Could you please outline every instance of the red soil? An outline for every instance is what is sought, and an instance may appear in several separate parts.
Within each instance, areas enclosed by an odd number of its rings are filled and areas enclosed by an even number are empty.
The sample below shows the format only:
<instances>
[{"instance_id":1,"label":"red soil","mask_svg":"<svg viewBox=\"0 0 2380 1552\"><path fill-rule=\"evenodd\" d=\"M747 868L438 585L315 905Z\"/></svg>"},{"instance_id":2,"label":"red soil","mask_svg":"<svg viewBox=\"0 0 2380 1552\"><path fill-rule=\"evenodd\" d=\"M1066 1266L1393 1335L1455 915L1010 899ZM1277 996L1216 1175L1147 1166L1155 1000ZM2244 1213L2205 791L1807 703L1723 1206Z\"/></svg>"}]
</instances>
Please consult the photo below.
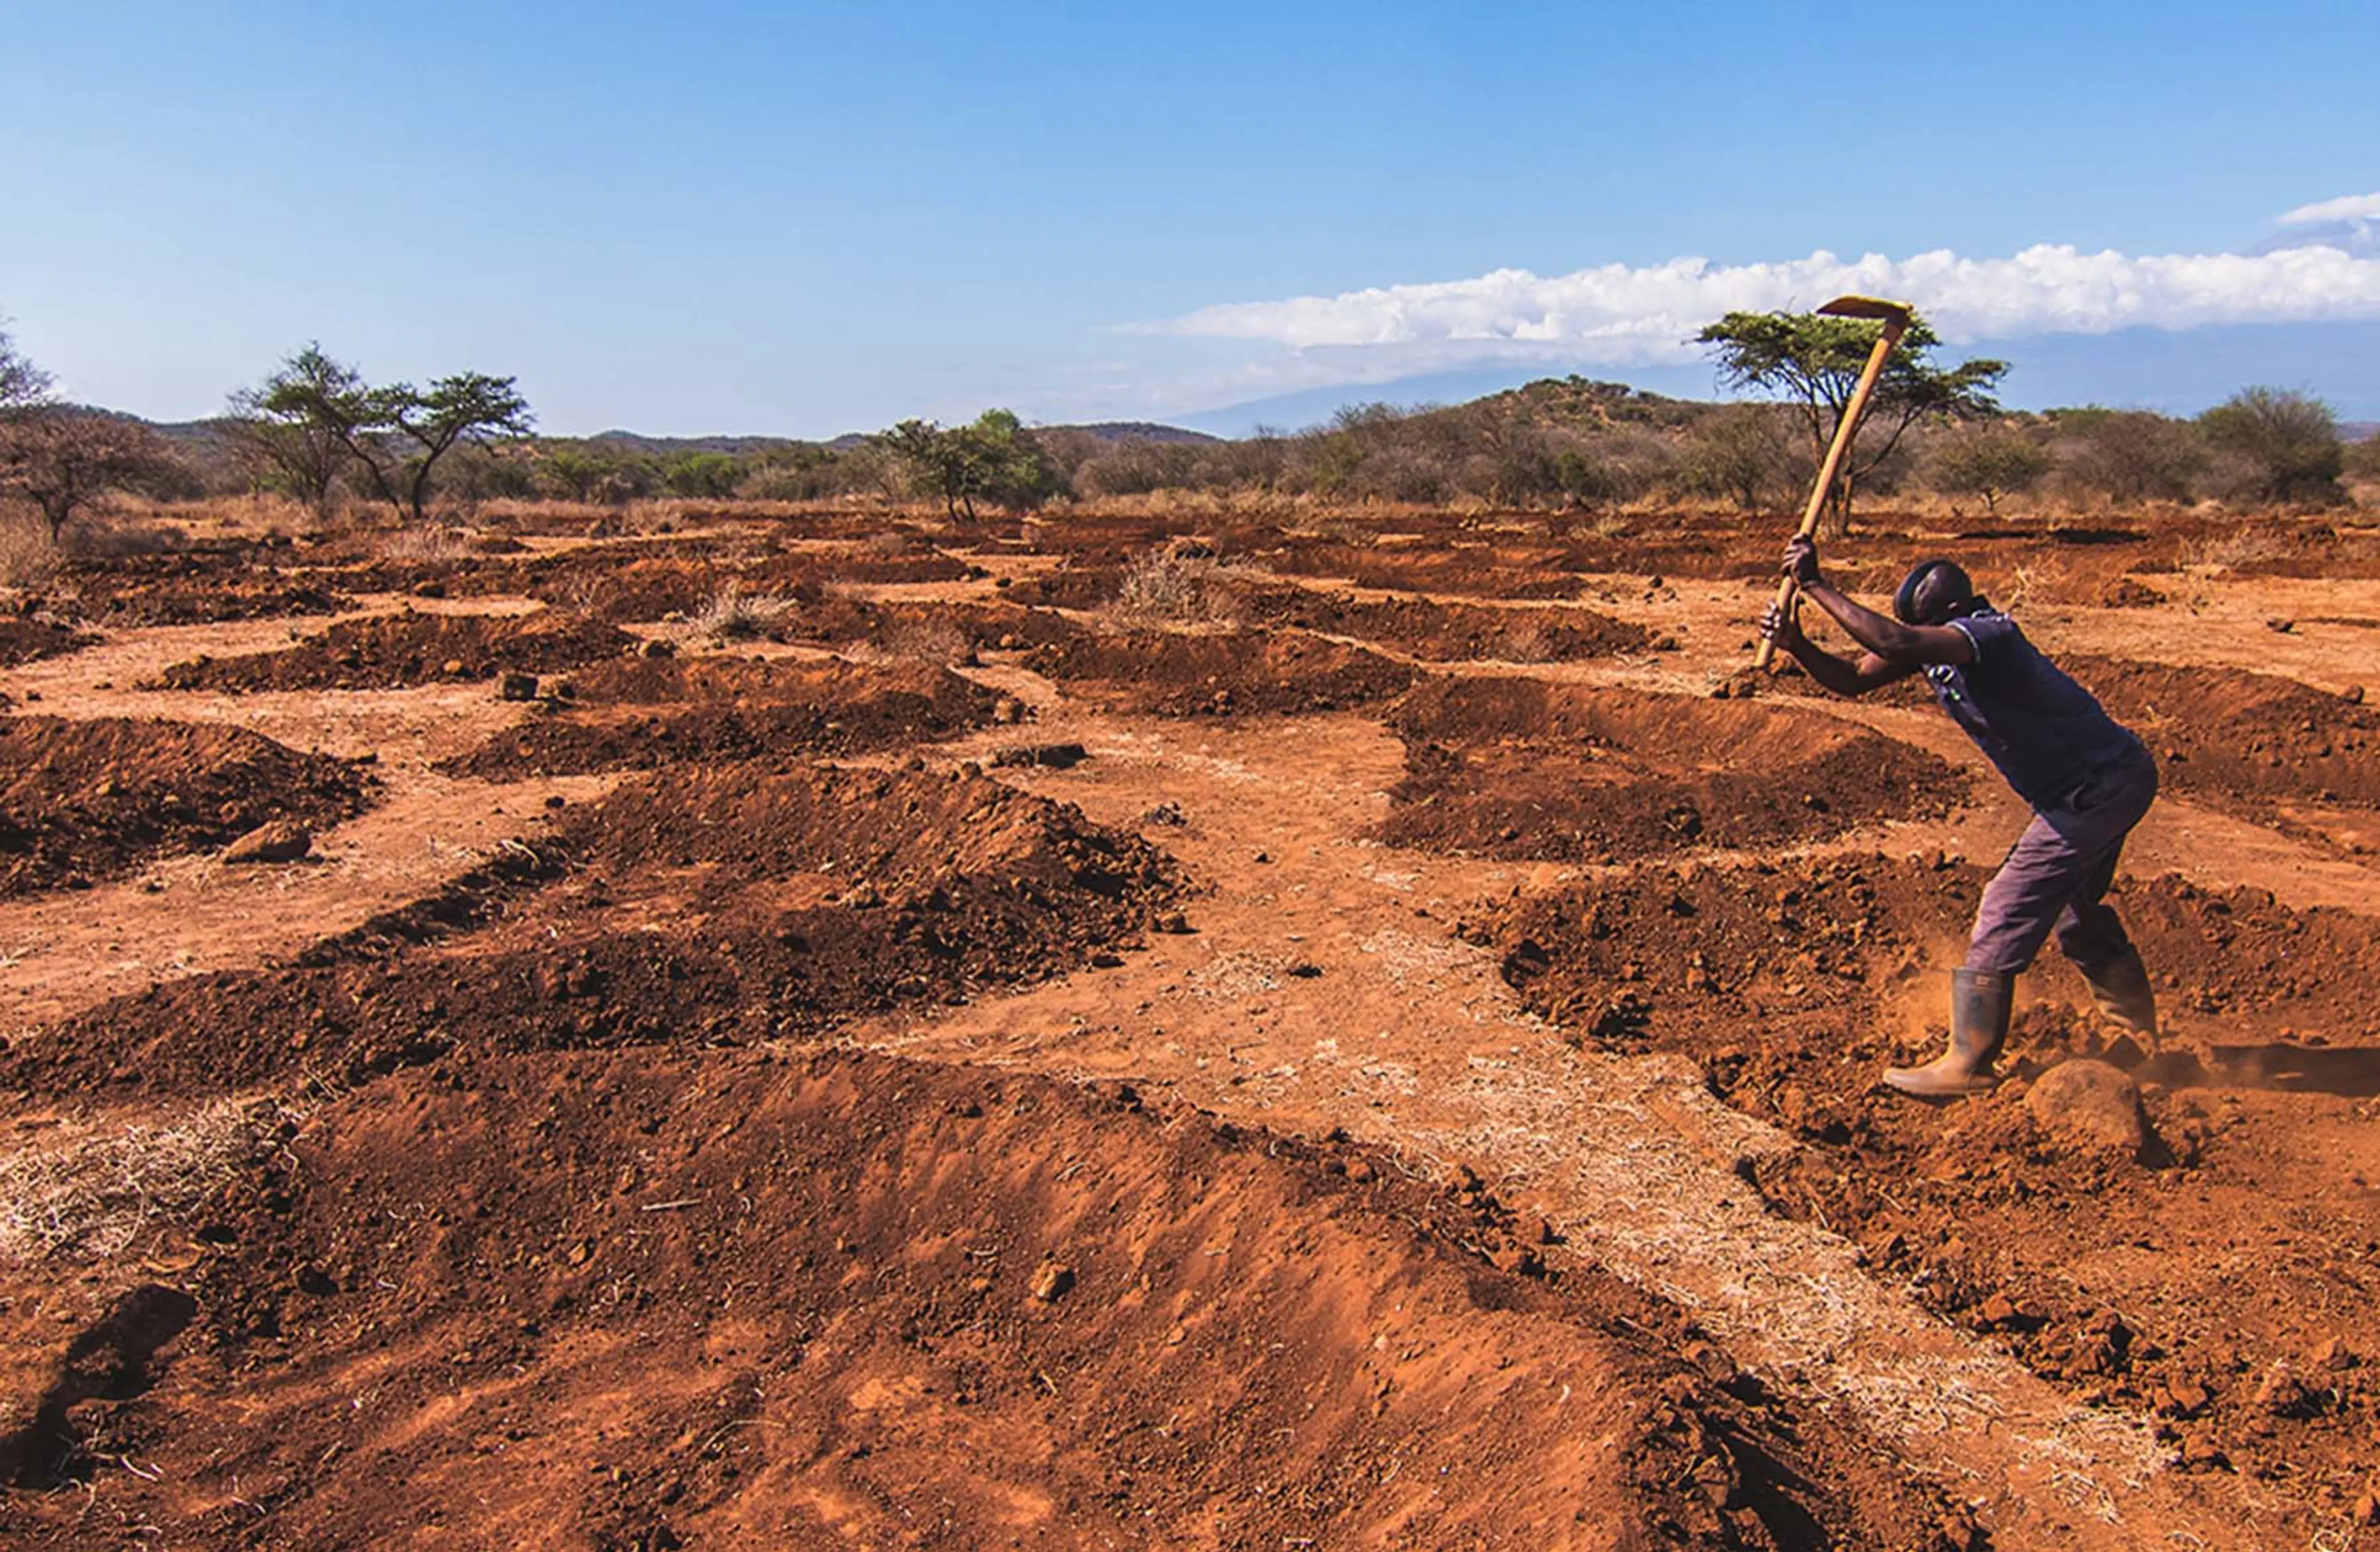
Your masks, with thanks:
<instances>
[{"instance_id":1,"label":"red soil","mask_svg":"<svg viewBox=\"0 0 2380 1552\"><path fill-rule=\"evenodd\" d=\"M515 617L411 612L342 622L285 649L225 660L199 659L165 669L159 688L238 692L399 687L444 681L486 679L504 671L541 674L572 669L628 651L634 640L606 624L550 611Z\"/></svg>"},{"instance_id":2,"label":"red soil","mask_svg":"<svg viewBox=\"0 0 2380 1552\"><path fill-rule=\"evenodd\" d=\"M571 675L567 706L492 737L482 747L441 767L455 773L495 780L775 756L844 755L943 738L991 723L999 696L942 668L915 662L882 665L712 658L605 661Z\"/></svg>"},{"instance_id":3,"label":"red soil","mask_svg":"<svg viewBox=\"0 0 2380 1552\"><path fill-rule=\"evenodd\" d=\"M11 666L72 652L96 642L99 637L55 621L18 616L0 618L0 666Z\"/></svg>"},{"instance_id":4,"label":"red soil","mask_svg":"<svg viewBox=\"0 0 2380 1552\"><path fill-rule=\"evenodd\" d=\"M2166 995L2168 1025L2214 1031L2141 1065L2147 1139L2138 1158L2085 1148L2045 1128L2022 1102L2030 1074L2106 1048L2078 978L2050 952L2034 976L2011 1051L2018 1080L1959 1110L1940 1112L1876 1087L1879 1069L1939 1038L1942 980L1923 971L1961 939L1984 877L1973 867L1851 856L1828 862L1684 871L1567 886L1489 909L1463 930L1505 952L1505 976L1576 1041L1688 1053L1724 1097L1799 1134L1806 1149L1762 1165L1757 1182L1775 1206L1852 1234L1945 1314L2005 1340L2039 1372L2116 1403L2155 1411L2203 1457L2351 1494L2361 1451L2380 1414L2357 1309L2376 1291L2365 1260L2380 1155L2356 1101L2380 1093L2380 1012L2360 989L2380 976L2380 922L2335 910L2291 911L2257 890L2213 893L2171 879L2123 891L2119 908ZM2305 1376L2305 1396L2266 1386L2277 1364ZM2322 1355L2333 1338L2345 1341L2347 1368ZM1911 1015L1934 1018L1931 1034L1904 1034Z\"/></svg>"},{"instance_id":5,"label":"red soil","mask_svg":"<svg viewBox=\"0 0 2380 1552\"><path fill-rule=\"evenodd\" d=\"M1193 1545L1256 1548L1305 1544L1599 1548L1925 1546L1939 1511L1820 1417L1729 1394L1670 1353L1686 1333L1675 1312L1591 1271L1552 1281L1492 1269L1524 1262L1515 1223L1477 1190L1444 1194L1384 1178L1383 1160L1143 1110L1133 1093L840 1053L788 1062L584 1055L444 1062L346 1097L245 1178L200 1232L214 1248L186 1294L148 1287L88 1330L39 1337L60 1358L28 1425L0 1442L20 1485L107 1475L97 1515L80 1492L11 1495L0 1510L13 1546L65 1547L142 1522L191 1546L384 1544L395 1525L469 1545Z\"/></svg>"},{"instance_id":6,"label":"red soil","mask_svg":"<svg viewBox=\"0 0 2380 1552\"><path fill-rule=\"evenodd\" d=\"M318 754L300 754L248 730L130 719L67 720L47 715L0 718L0 897L129 874L154 858L219 846L272 819L287 818L324 827L360 811L369 799L370 778L354 763Z\"/></svg>"},{"instance_id":7,"label":"red soil","mask_svg":"<svg viewBox=\"0 0 2380 1552\"><path fill-rule=\"evenodd\" d=\"M810 1035L856 1015L908 1004L962 1001L980 988L1053 976L1135 932L1179 888L1172 868L1155 849L985 778L741 763L671 773L624 786L599 804L565 813L548 840L504 854L446 897L374 925L287 969L198 976L114 1002L26 1042L7 1061L8 1082L55 1092L112 1084L162 1092L215 1092L300 1073L338 1070L351 1081L464 1051L638 1044L713 1044Z\"/></svg>"},{"instance_id":8,"label":"red soil","mask_svg":"<svg viewBox=\"0 0 2380 1552\"><path fill-rule=\"evenodd\" d=\"M1035 649L1023 661L1027 669L1068 685L1071 691L1107 709L1166 716L1233 715L1264 712L1310 712L1361 705L1398 695L1415 680L1413 669L1374 653L1297 631L1196 635L1156 633L1087 635Z\"/></svg>"},{"instance_id":9,"label":"red soil","mask_svg":"<svg viewBox=\"0 0 2380 1552\"><path fill-rule=\"evenodd\" d=\"M1522 677L1425 682L1398 707L1390 721L1407 746L1407 768L1379 836L1392 844L1516 859L1596 860L1695 847L1739 847L1825 836L1881 818L1939 816L1964 790L1963 779L1937 758L1829 717L1783 707L1557 685Z\"/></svg>"}]
</instances>

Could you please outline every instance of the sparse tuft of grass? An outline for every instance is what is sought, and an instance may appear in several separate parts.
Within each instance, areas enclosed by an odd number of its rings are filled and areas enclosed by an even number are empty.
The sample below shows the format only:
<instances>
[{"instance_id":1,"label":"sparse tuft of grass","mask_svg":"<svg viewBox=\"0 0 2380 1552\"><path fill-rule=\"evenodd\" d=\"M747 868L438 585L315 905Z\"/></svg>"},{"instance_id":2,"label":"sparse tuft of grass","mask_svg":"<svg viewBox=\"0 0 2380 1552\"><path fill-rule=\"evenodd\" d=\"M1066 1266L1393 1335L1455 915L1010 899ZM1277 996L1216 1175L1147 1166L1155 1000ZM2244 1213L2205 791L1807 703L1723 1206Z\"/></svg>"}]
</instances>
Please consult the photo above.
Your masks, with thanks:
<instances>
[{"instance_id":1,"label":"sparse tuft of grass","mask_svg":"<svg viewBox=\"0 0 2380 1552\"><path fill-rule=\"evenodd\" d=\"M1117 597L1103 611L1110 622L1128 629L1179 627L1224 631L1235 627L1242 622L1237 587L1245 578L1245 571L1203 553L1172 546L1138 557L1123 571Z\"/></svg>"},{"instance_id":2,"label":"sparse tuft of grass","mask_svg":"<svg viewBox=\"0 0 2380 1552\"><path fill-rule=\"evenodd\" d=\"M472 552L467 537L459 530L440 525L404 529L386 538L380 546L380 555L388 561L403 563L427 563L457 561L468 557Z\"/></svg>"},{"instance_id":3,"label":"sparse tuft of grass","mask_svg":"<svg viewBox=\"0 0 2380 1552\"><path fill-rule=\"evenodd\" d=\"M716 642L766 638L774 633L801 608L797 600L774 594L744 592L739 583L730 582L686 621L687 634Z\"/></svg>"},{"instance_id":4,"label":"sparse tuft of grass","mask_svg":"<svg viewBox=\"0 0 2380 1552\"><path fill-rule=\"evenodd\" d=\"M115 1132L88 1132L0 1157L0 1262L30 1263L46 1258L104 1260L134 1248L152 1231L185 1221L274 1146L277 1134L296 1115L277 1102L225 1098L208 1102L171 1123L127 1125Z\"/></svg>"}]
</instances>

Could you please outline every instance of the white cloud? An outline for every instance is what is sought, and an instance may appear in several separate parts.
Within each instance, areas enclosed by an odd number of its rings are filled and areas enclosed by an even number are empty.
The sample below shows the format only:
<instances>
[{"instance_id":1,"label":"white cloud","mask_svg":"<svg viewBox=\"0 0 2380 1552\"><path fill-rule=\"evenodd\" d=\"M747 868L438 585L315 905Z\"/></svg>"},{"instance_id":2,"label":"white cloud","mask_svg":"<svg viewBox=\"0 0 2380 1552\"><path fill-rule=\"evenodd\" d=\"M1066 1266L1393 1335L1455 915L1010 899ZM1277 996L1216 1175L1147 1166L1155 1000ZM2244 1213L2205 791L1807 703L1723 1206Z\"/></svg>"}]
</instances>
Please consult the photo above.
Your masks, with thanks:
<instances>
[{"instance_id":1,"label":"white cloud","mask_svg":"<svg viewBox=\"0 0 2380 1552\"><path fill-rule=\"evenodd\" d=\"M1800 260L1728 266L1692 257L1640 269L1613 264L1546 278L1522 270L1501 270L1472 279L1373 288L1332 296L1211 306L1159 326L1155 333L1281 345L1293 352L1395 359L1408 365L1532 357L1621 366L1696 360L1695 330L1729 310L1804 309L1840 293L1863 293L1911 299L1946 338L1966 341L2054 333L2095 333L2143 326L2178 330L2205 325L2380 317L2380 259L2319 235L2311 240L2254 254L2137 256L2043 244L2005 258L1968 259L1943 249L1898 260L1872 254L1846 261L1824 250ZM2330 219L2364 202L2357 199L2305 207L2287 219Z\"/></svg>"},{"instance_id":2,"label":"white cloud","mask_svg":"<svg viewBox=\"0 0 2380 1552\"><path fill-rule=\"evenodd\" d=\"M2278 224L2295 224L2355 220L2380 220L2380 193L2347 196L2301 206L2286 212L2277 218Z\"/></svg>"}]
</instances>

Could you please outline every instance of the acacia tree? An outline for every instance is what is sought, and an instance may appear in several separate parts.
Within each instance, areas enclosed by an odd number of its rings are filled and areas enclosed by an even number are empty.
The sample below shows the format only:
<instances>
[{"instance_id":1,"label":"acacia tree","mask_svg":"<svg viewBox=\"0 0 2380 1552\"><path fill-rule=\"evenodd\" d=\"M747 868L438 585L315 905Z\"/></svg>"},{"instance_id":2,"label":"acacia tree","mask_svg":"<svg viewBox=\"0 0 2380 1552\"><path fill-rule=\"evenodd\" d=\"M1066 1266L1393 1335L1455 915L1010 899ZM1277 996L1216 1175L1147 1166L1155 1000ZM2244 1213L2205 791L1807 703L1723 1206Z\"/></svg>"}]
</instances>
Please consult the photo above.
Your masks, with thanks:
<instances>
[{"instance_id":1,"label":"acacia tree","mask_svg":"<svg viewBox=\"0 0 2380 1552\"><path fill-rule=\"evenodd\" d=\"M0 418L27 413L48 405L52 382L49 376L19 353L6 328L0 326Z\"/></svg>"},{"instance_id":2,"label":"acacia tree","mask_svg":"<svg viewBox=\"0 0 2380 1552\"><path fill-rule=\"evenodd\" d=\"M1820 460L1842 418L1881 326L1875 321L1807 313L1736 311L1700 330L1696 341L1712 348L1724 381L1731 387L1776 398L1796 407L1806 430L1815 465ZM1878 378L1863 425L1883 427L1883 435L1864 456L1855 446L1828 498L1827 531L1835 538L1849 530L1856 485L1890 455L1905 433L1920 421L1973 418L1998 411L1991 391L2009 369L2007 362L1980 358L1946 370L1934 367L1925 358L1941 342L1923 319L1913 318Z\"/></svg>"},{"instance_id":3,"label":"acacia tree","mask_svg":"<svg viewBox=\"0 0 2380 1552\"><path fill-rule=\"evenodd\" d=\"M151 485L170 479L176 466L165 442L142 423L109 415L46 409L11 416L0 423L0 487L26 497L41 511L55 543L69 521L111 490Z\"/></svg>"},{"instance_id":4,"label":"acacia tree","mask_svg":"<svg viewBox=\"0 0 2380 1552\"><path fill-rule=\"evenodd\" d=\"M353 472L399 515L425 519L437 463L457 445L482 444L528 434L534 421L514 379L468 372L437 379L424 391L405 382L372 388L357 370L310 345L292 357L258 389L234 396L234 416L250 425L257 444L271 447L275 467L300 488L324 492L337 474Z\"/></svg>"},{"instance_id":5,"label":"acacia tree","mask_svg":"<svg viewBox=\"0 0 2380 1552\"><path fill-rule=\"evenodd\" d=\"M321 515L326 515L341 478L357 460L346 428L318 411L318 406L361 399L367 392L358 374L324 355L318 344L311 344L286 358L261 386L236 391L228 400L225 429L246 463L267 482L277 485Z\"/></svg>"},{"instance_id":6,"label":"acacia tree","mask_svg":"<svg viewBox=\"0 0 2380 1552\"><path fill-rule=\"evenodd\" d=\"M975 518L978 499L1013 510L1030 510L1047 503L1062 488L1057 470L1037 440L1012 411L989 409L971 425L945 429L927 420L906 419L878 437L879 443L903 463L916 490L943 500L947 516Z\"/></svg>"}]
</instances>

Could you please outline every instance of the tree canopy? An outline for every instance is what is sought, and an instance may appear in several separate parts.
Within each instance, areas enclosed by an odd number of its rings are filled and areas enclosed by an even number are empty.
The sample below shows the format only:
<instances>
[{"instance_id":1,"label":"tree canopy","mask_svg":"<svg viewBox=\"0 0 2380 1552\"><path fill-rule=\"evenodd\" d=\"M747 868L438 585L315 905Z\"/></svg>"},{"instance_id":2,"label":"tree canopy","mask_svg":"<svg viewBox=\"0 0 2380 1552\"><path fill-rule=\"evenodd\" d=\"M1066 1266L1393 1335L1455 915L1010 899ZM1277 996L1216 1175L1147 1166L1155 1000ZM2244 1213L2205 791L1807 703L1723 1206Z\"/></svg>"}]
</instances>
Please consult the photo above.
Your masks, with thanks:
<instances>
[{"instance_id":1,"label":"tree canopy","mask_svg":"<svg viewBox=\"0 0 2380 1552\"><path fill-rule=\"evenodd\" d=\"M1882 326L1874 321L1809 313L1735 311L1699 331L1696 341L1711 348L1724 381L1733 388L1781 400L1798 409L1817 462L1840 425ZM1923 421L1975 418L1998 412L1993 390L2010 368L2003 360L1976 358L1949 369L1936 368L1926 359L1941 342L1922 318L1913 318L1877 380L1862 429L1881 427L1882 436L1868 439L1864 454L1856 444L1828 501L1831 533L1849 529L1854 490L1892 453L1910 428Z\"/></svg>"},{"instance_id":2,"label":"tree canopy","mask_svg":"<svg viewBox=\"0 0 2380 1552\"><path fill-rule=\"evenodd\" d=\"M945 429L927 420L906 419L880 435L879 443L903 463L919 493L942 500L949 515L974 517L978 500L1013 510L1031 510L1045 504L1062 489L1060 475L1035 437L1011 410L988 409L971 425Z\"/></svg>"},{"instance_id":3,"label":"tree canopy","mask_svg":"<svg viewBox=\"0 0 2380 1552\"><path fill-rule=\"evenodd\" d=\"M234 394L230 405L235 435L301 498L320 505L339 476L352 474L401 515L425 518L437 464L455 447L528 435L534 421L513 379L469 371L436 379L424 390L405 382L374 388L354 368L328 357L318 345L310 345L288 358L261 386Z\"/></svg>"}]
</instances>

